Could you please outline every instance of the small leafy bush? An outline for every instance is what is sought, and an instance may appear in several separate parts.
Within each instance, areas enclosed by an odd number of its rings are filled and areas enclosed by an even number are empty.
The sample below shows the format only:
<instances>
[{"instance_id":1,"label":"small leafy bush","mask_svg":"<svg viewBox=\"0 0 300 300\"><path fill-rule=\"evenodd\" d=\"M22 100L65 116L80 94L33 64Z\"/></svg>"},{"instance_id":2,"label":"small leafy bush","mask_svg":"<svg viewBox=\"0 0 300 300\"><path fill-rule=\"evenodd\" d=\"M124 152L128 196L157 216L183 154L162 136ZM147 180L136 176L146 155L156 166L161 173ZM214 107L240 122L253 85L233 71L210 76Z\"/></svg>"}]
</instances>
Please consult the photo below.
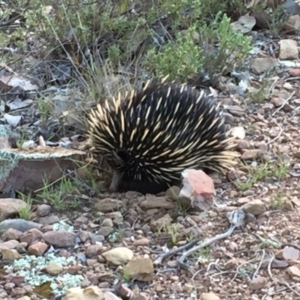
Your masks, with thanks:
<instances>
[{"instance_id":1,"label":"small leafy bush","mask_svg":"<svg viewBox=\"0 0 300 300\"><path fill-rule=\"evenodd\" d=\"M187 77L197 73L203 64L203 58L201 49L194 42L196 31L195 25L187 30L184 34L180 34L174 41L170 41L160 52L155 49L149 50L146 56L146 61L145 65L147 69L151 72L157 77L162 77L168 75L170 76L170 79L177 80L183 80Z\"/></svg>"}]
</instances>

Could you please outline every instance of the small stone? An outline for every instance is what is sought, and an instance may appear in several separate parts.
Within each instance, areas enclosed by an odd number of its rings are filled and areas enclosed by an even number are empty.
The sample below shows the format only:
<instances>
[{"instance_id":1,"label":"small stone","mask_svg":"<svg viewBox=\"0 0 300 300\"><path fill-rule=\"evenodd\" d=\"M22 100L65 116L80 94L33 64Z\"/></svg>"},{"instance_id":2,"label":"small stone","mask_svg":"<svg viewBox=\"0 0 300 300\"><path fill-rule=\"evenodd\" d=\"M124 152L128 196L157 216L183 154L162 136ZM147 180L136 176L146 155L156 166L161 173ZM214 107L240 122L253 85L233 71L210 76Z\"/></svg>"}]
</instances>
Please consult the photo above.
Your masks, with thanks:
<instances>
[{"instance_id":1,"label":"small stone","mask_svg":"<svg viewBox=\"0 0 300 300\"><path fill-rule=\"evenodd\" d=\"M279 41L280 50L279 48L279 58L283 60L298 59L298 49L297 42L296 40L288 39L283 39Z\"/></svg>"},{"instance_id":2,"label":"small stone","mask_svg":"<svg viewBox=\"0 0 300 300\"><path fill-rule=\"evenodd\" d=\"M131 260L130 260L124 268L124 273L130 277L132 279L140 281L148 282L152 280L153 279L154 271L153 263L151 259L147 258L135 258Z\"/></svg>"},{"instance_id":3,"label":"small stone","mask_svg":"<svg viewBox=\"0 0 300 300\"><path fill-rule=\"evenodd\" d=\"M169 214L167 214L163 216L163 217L156 220L152 220L150 224L150 225L153 230L157 230L165 227L170 225L171 224L173 220Z\"/></svg>"},{"instance_id":4,"label":"small stone","mask_svg":"<svg viewBox=\"0 0 300 300\"><path fill-rule=\"evenodd\" d=\"M55 262L51 262L45 267L45 271L49 274L52 275L56 275L60 274L63 270L63 267L59 264Z\"/></svg>"},{"instance_id":5,"label":"small stone","mask_svg":"<svg viewBox=\"0 0 300 300\"><path fill-rule=\"evenodd\" d=\"M257 216L265 212L266 210L266 208L264 204L261 200L257 199L258 200L254 200L250 201L242 206L241 209L242 209L247 213L249 213L255 216Z\"/></svg>"},{"instance_id":6,"label":"small stone","mask_svg":"<svg viewBox=\"0 0 300 300\"><path fill-rule=\"evenodd\" d=\"M234 258L229 260L224 264L224 269L227 270L233 269L237 267L238 263L238 261Z\"/></svg>"},{"instance_id":7,"label":"small stone","mask_svg":"<svg viewBox=\"0 0 300 300\"><path fill-rule=\"evenodd\" d=\"M102 253L102 256L109 262L115 265L123 265L125 264L133 258L133 251L125 247L118 247Z\"/></svg>"},{"instance_id":8,"label":"small stone","mask_svg":"<svg viewBox=\"0 0 300 300\"><path fill-rule=\"evenodd\" d=\"M79 273L81 269L82 268L78 265L72 265L70 266L65 270L68 272L68 273L74 275Z\"/></svg>"},{"instance_id":9,"label":"small stone","mask_svg":"<svg viewBox=\"0 0 300 300\"><path fill-rule=\"evenodd\" d=\"M201 296L201 298L199 299L204 300L220 300L220 297L214 293L210 292L208 293L202 293Z\"/></svg>"},{"instance_id":10,"label":"small stone","mask_svg":"<svg viewBox=\"0 0 300 300\"><path fill-rule=\"evenodd\" d=\"M146 196L146 200L145 200L140 204L142 209L146 209L147 210L155 208L164 209L173 209L175 206L173 202L167 201L165 197L157 197L153 195L147 194Z\"/></svg>"},{"instance_id":11,"label":"small stone","mask_svg":"<svg viewBox=\"0 0 300 300\"><path fill-rule=\"evenodd\" d=\"M135 240L134 243L135 246L148 246L150 242L149 239L145 238L140 238L142 239Z\"/></svg>"},{"instance_id":12,"label":"small stone","mask_svg":"<svg viewBox=\"0 0 300 300\"><path fill-rule=\"evenodd\" d=\"M296 277L300 278L300 269L298 267L294 266L290 266L287 270L287 274L288 273L290 277Z\"/></svg>"},{"instance_id":13,"label":"small stone","mask_svg":"<svg viewBox=\"0 0 300 300\"><path fill-rule=\"evenodd\" d=\"M4 260L15 260L21 258L21 255L16 251L18 250L12 249L2 249L1 252L3 261Z\"/></svg>"},{"instance_id":14,"label":"small stone","mask_svg":"<svg viewBox=\"0 0 300 300\"><path fill-rule=\"evenodd\" d=\"M29 245L31 245L33 242L41 240L43 236L43 234L39 229L35 228L33 228L22 234L22 236L20 238L20 242L24 242L28 244Z\"/></svg>"},{"instance_id":15,"label":"small stone","mask_svg":"<svg viewBox=\"0 0 300 300\"><path fill-rule=\"evenodd\" d=\"M53 216L49 216L41 218L39 221L43 226L50 225L52 225L59 222L59 217L57 216L51 215Z\"/></svg>"},{"instance_id":16,"label":"small stone","mask_svg":"<svg viewBox=\"0 0 300 300\"><path fill-rule=\"evenodd\" d=\"M26 290L22 287L17 287L15 288L11 291L10 297L11 296L16 297L20 297L24 296L25 293L26 295Z\"/></svg>"},{"instance_id":17,"label":"small stone","mask_svg":"<svg viewBox=\"0 0 300 300\"><path fill-rule=\"evenodd\" d=\"M108 213L106 215L107 217L112 219L114 224L118 225L123 224L124 220L123 219L122 213L118 211L114 212Z\"/></svg>"},{"instance_id":18,"label":"small stone","mask_svg":"<svg viewBox=\"0 0 300 300\"><path fill-rule=\"evenodd\" d=\"M249 159L255 159L260 157L262 153L263 152L259 149L244 149L241 158L246 160Z\"/></svg>"},{"instance_id":19,"label":"small stone","mask_svg":"<svg viewBox=\"0 0 300 300\"><path fill-rule=\"evenodd\" d=\"M37 215L40 217L44 217L50 214L51 210L51 206L46 204L41 204L43 205L39 205L37 209Z\"/></svg>"},{"instance_id":20,"label":"small stone","mask_svg":"<svg viewBox=\"0 0 300 300\"><path fill-rule=\"evenodd\" d=\"M48 245L46 243L42 242L37 242L33 244L28 247L28 253L32 255L40 256L44 254L48 248Z\"/></svg>"},{"instance_id":21,"label":"small stone","mask_svg":"<svg viewBox=\"0 0 300 300\"><path fill-rule=\"evenodd\" d=\"M15 240L19 240L22 234L22 232L12 228L10 228L4 232L2 236L2 240L4 241Z\"/></svg>"},{"instance_id":22,"label":"small stone","mask_svg":"<svg viewBox=\"0 0 300 300\"><path fill-rule=\"evenodd\" d=\"M88 266L92 266L96 264L97 263L97 259L87 259L86 262Z\"/></svg>"},{"instance_id":23,"label":"small stone","mask_svg":"<svg viewBox=\"0 0 300 300\"><path fill-rule=\"evenodd\" d=\"M74 233L66 231L49 231L45 233L44 232L43 238L45 242L49 245L55 246L58 247L71 247L75 245L75 242L76 236Z\"/></svg>"},{"instance_id":24,"label":"small stone","mask_svg":"<svg viewBox=\"0 0 300 300\"><path fill-rule=\"evenodd\" d=\"M105 198L107 199L99 200L95 203L95 208L99 211L104 213L108 212L112 212L118 210L122 207L123 203L122 201L114 199L109 198Z\"/></svg>"},{"instance_id":25,"label":"small stone","mask_svg":"<svg viewBox=\"0 0 300 300\"><path fill-rule=\"evenodd\" d=\"M88 222L88 218L83 216L81 216L75 220L74 223L78 224L79 225L87 224Z\"/></svg>"},{"instance_id":26,"label":"small stone","mask_svg":"<svg viewBox=\"0 0 300 300\"><path fill-rule=\"evenodd\" d=\"M2 198L0 202L0 214L2 219L4 219L11 215L16 214L23 208L26 207L26 202L23 201L23 200L12 198Z\"/></svg>"},{"instance_id":27,"label":"small stone","mask_svg":"<svg viewBox=\"0 0 300 300\"><path fill-rule=\"evenodd\" d=\"M104 296L101 290L96 286L90 286L83 289L78 287L68 289L65 294L65 296L61 299L64 300L75 300L73 299L80 300L92 299L95 300L105 300Z\"/></svg>"},{"instance_id":28,"label":"small stone","mask_svg":"<svg viewBox=\"0 0 300 300\"><path fill-rule=\"evenodd\" d=\"M104 295L104 299L107 300L122 300L122 299L111 292L105 292Z\"/></svg>"},{"instance_id":29,"label":"small stone","mask_svg":"<svg viewBox=\"0 0 300 300\"><path fill-rule=\"evenodd\" d=\"M231 135L234 137L242 140L245 139L246 134L245 130L243 126L235 126L237 127L233 127L231 131Z\"/></svg>"},{"instance_id":30,"label":"small stone","mask_svg":"<svg viewBox=\"0 0 300 300\"><path fill-rule=\"evenodd\" d=\"M272 97L271 102L275 107L279 107L285 103L285 99L281 97L277 96L273 96L275 97Z\"/></svg>"},{"instance_id":31,"label":"small stone","mask_svg":"<svg viewBox=\"0 0 300 300\"><path fill-rule=\"evenodd\" d=\"M126 299L129 298L130 300L134 298L131 297L134 297L134 293L129 287L124 284L120 284L117 289L116 292L122 299Z\"/></svg>"},{"instance_id":32,"label":"small stone","mask_svg":"<svg viewBox=\"0 0 300 300\"><path fill-rule=\"evenodd\" d=\"M5 284L4 287L6 290L12 290L15 286L16 285L12 282L9 282Z\"/></svg>"},{"instance_id":33,"label":"small stone","mask_svg":"<svg viewBox=\"0 0 300 300\"><path fill-rule=\"evenodd\" d=\"M113 223L112 219L108 218L106 218L102 221L101 226L102 228L102 226L105 227L113 227Z\"/></svg>"},{"instance_id":34,"label":"small stone","mask_svg":"<svg viewBox=\"0 0 300 300\"><path fill-rule=\"evenodd\" d=\"M24 276L16 275L12 277L11 276L10 281L13 283L17 286L19 286L23 285L25 281L25 277Z\"/></svg>"},{"instance_id":35,"label":"small stone","mask_svg":"<svg viewBox=\"0 0 300 300\"><path fill-rule=\"evenodd\" d=\"M0 241L0 250L7 249L13 249L20 245L20 243L18 241L14 240L9 240L11 241L7 241L2 243Z\"/></svg>"},{"instance_id":36,"label":"small stone","mask_svg":"<svg viewBox=\"0 0 300 300\"><path fill-rule=\"evenodd\" d=\"M242 108L242 107L235 105L232 105L228 106L228 112L234 116L238 116L239 117L244 115L245 113L245 109Z\"/></svg>"},{"instance_id":37,"label":"small stone","mask_svg":"<svg viewBox=\"0 0 300 300\"><path fill-rule=\"evenodd\" d=\"M177 262L176 260L171 260L167 261L167 266L170 268L177 268L178 263Z\"/></svg>"},{"instance_id":38,"label":"small stone","mask_svg":"<svg viewBox=\"0 0 300 300\"><path fill-rule=\"evenodd\" d=\"M106 237L111 234L111 233L115 230L111 227L104 226L100 228L98 232L99 234L105 237Z\"/></svg>"},{"instance_id":39,"label":"small stone","mask_svg":"<svg viewBox=\"0 0 300 300\"><path fill-rule=\"evenodd\" d=\"M100 245L95 244L97 245L92 245L88 246L85 252L87 257L90 258L96 257L96 256L100 254L103 249L104 248Z\"/></svg>"},{"instance_id":40,"label":"small stone","mask_svg":"<svg viewBox=\"0 0 300 300\"><path fill-rule=\"evenodd\" d=\"M256 278L250 281L249 285L249 289L252 290L258 290L262 288L266 287L267 283L267 278L263 277L260 277Z\"/></svg>"},{"instance_id":41,"label":"small stone","mask_svg":"<svg viewBox=\"0 0 300 300\"><path fill-rule=\"evenodd\" d=\"M286 5L292 8L291 9L295 15L290 15L285 21L284 25L284 29L285 29L290 32L293 31L299 31L300 29L300 18L299 13L300 13L298 4L296 2L294 3L295 7L293 7L293 4L290 6L290 4ZM286 4L289 2L285 2Z\"/></svg>"},{"instance_id":42,"label":"small stone","mask_svg":"<svg viewBox=\"0 0 300 300\"><path fill-rule=\"evenodd\" d=\"M201 170L188 169L183 171L182 174L183 179L182 180L183 186L178 196L179 201L183 204L184 207L191 207L197 211L206 211L210 209L213 205L213 201L215 193L214 184L214 180Z\"/></svg>"},{"instance_id":43,"label":"small stone","mask_svg":"<svg viewBox=\"0 0 300 300\"><path fill-rule=\"evenodd\" d=\"M297 261L299 258L300 251L297 249L293 247L286 246L282 251L282 257L286 260L292 260Z\"/></svg>"},{"instance_id":44,"label":"small stone","mask_svg":"<svg viewBox=\"0 0 300 300\"><path fill-rule=\"evenodd\" d=\"M84 278L81 283L81 288L85 288L91 286L91 282L86 278Z\"/></svg>"},{"instance_id":45,"label":"small stone","mask_svg":"<svg viewBox=\"0 0 300 300\"><path fill-rule=\"evenodd\" d=\"M277 59L273 58L256 58L252 60L251 67L252 72L256 74L257 75L264 73L268 71L272 68L276 66L277 62Z\"/></svg>"},{"instance_id":46,"label":"small stone","mask_svg":"<svg viewBox=\"0 0 300 300\"><path fill-rule=\"evenodd\" d=\"M79 237L82 242L85 243L90 237L90 233L87 231L80 231L79 233Z\"/></svg>"},{"instance_id":47,"label":"small stone","mask_svg":"<svg viewBox=\"0 0 300 300\"><path fill-rule=\"evenodd\" d=\"M104 236L100 234L96 234L90 233L90 236L92 243L99 243L104 241L105 239L105 237Z\"/></svg>"},{"instance_id":48,"label":"small stone","mask_svg":"<svg viewBox=\"0 0 300 300\"><path fill-rule=\"evenodd\" d=\"M31 298L27 296L23 296L23 297L16 299L19 300L31 300Z\"/></svg>"}]
</instances>

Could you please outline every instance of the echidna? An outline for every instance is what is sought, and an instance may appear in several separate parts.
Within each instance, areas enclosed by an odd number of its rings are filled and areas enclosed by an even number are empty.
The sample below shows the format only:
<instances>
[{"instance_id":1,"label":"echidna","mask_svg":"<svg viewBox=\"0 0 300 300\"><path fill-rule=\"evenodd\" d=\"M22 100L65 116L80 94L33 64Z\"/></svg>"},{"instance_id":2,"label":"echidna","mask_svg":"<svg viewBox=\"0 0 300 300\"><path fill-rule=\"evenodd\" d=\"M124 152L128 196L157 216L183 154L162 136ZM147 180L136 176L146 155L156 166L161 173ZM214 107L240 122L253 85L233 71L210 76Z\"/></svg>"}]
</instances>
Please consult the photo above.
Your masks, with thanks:
<instances>
[{"instance_id":1,"label":"echidna","mask_svg":"<svg viewBox=\"0 0 300 300\"><path fill-rule=\"evenodd\" d=\"M98 104L96 109L92 111L89 117L89 126L88 135L91 139L96 153L101 154L115 171L111 186L114 191L134 190L143 193L158 193L165 190L169 187L180 182L182 170L190 168L215 171L224 174L234 163L235 152L231 149L235 146L231 138L229 138L219 106L213 103L210 95L186 85L165 82L155 83L148 81L141 91L133 90L122 99L120 95L111 102L106 101L104 105Z\"/></svg>"}]
</instances>

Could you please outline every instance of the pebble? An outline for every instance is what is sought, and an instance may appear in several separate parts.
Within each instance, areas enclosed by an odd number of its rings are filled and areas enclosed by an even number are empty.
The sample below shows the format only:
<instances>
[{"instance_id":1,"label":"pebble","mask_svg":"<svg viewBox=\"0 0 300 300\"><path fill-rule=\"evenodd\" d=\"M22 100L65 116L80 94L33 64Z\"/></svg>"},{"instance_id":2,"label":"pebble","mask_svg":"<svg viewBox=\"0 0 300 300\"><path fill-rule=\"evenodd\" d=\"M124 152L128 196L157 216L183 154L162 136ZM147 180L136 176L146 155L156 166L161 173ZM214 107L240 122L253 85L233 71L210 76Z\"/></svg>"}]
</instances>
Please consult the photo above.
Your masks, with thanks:
<instances>
[{"instance_id":1,"label":"pebble","mask_svg":"<svg viewBox=\"0 0 300 300\"><path fill-rule=\"evenodd\" d=\"M149 239L145 238L140 238L142 239L135 240L133 244L136 246L148 246L150 242Z\"/></svg>"},{"instance_id":2,"label":"pebble","mask_svg":"<svg viewBox=\"0 0 300 300\"><path fill-rule=\"evenodd\" d=\"M154 268L153 263L151 259L147 258L138 257L138 258L131 259L124 268L124 273L126 273L131 279L145 282L149 282L153 279L154 273Z\"/></svg>"},{"instance_id":3,"label":"pebble","mask_svg":"<svg viewBox=\"0 0 300 300\"><path fill-rule=\"evenodd\" d=\"M21 256L18 252L17 250L13 249L2 249L1 252L3 261L4 260L15 260L21 258Z\"/></svg>"},{"instance_id":4,"label":"pebble","mask_svg":"<svg viewBox=\"0 0 300 300\"><path fill-rule=\"evenodd\" d=\"M208 293L203 293L202 292L201 297L200 299L205 300L220 300L220 297L214 293L210 292Z\"/></svg>"},{"instance_id":5,"label":"pebble","mask_svg":"<svg viewBox=\"0 0 300 300\"><path fill-rule=\"evenodd\" d=\"M32 255L40 256L44 254L48 248L48 245L46 243L42 242L37 242L33 244L28 247L28 253Z\"/></svg>"},{"instance_id":6,"label":"pebble","mask_svg":"<svg viewBox=\"0 0 300 300\"><path fill-rule=\"evenodd\" d=\"M37 209L37 215L40 217L44 217L50 214L51 210L51 206L46 204L41 204L43 205L39 205Z\"/></svg>"},{"instance_id":7,"label":"pebble","mask_svg":"<svg viewBox=\"0 0 300 300\"><path fill-rule=\"evenodd\" d=\"M258 290L266 286L267 284L267 278L263 277L258 277L250 281L249 285L249 289L252 290Z\"/></svg>"},{"instance_id":8,"label":"pebble","mask_svg":"<svg viewBox=\"0 0 300 300\"><path fill-rule=\"evenodd\" d=\"M33 228L29 230L25 232L24 232L20 238L20 242L24 242L28 244L29 245L31 245L33 242L41 240L43 238L43 234L40 230L36 228Z\"/></svg>"},{"instance_id":9,"label":"pebble","mask_svg":"<svg viewBox=\"0 0 300 300\"><path fill-rule=\"evenodd\" d=\"M103 246L101 245L95 244L97 245L91 245L87 247L85 253L88 258L92 258L95 257L100 254L103 249Z\"/></svg>"},{"instance_id":10,"label":"pebble","mask_svg":"<svg viewBox=\"0 0 300 300\"><path fill-rule=\"evenodd\" d=\"M117 247L119 248L114 248L103 253L102 254L103 257L109 262L115 265L121 265L125 264L132 259L134 255L133 251L125 247Z\"/></svg>"},{"instance_id":11,"label":"pebble","mask_svg":"<svg viewBox=\"0 0 300 300\"><path fill-rule=\"evenodd\" d=\"M19 240L20 236L21 238L22 233L21 231L11 228L9 228L9 229L5 231L1 237L3 241L15 240Z\"/></svg>"},{"instance_id":12,"label":"pebble","mask_svg":"<svg viewBox=\"0 0 300 300\"><path fill-rule=\"evenodd\" d=\"M44 232L43 238L45 242L49 245L55 246L60 248L67 247L71 247L75 245L75 242L76 236L74 233L67 231L49 231L45 233Z\"/></svg>"}]
</instances>

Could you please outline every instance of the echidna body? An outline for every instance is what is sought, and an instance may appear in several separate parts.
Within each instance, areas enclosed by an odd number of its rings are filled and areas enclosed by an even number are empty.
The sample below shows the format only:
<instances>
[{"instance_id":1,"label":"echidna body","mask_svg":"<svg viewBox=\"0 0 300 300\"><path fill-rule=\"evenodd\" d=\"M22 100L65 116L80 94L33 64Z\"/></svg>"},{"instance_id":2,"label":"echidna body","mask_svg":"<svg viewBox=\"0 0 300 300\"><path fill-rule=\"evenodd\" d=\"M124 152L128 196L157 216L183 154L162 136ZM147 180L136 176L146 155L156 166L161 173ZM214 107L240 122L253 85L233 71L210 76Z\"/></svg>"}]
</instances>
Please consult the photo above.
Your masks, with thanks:
<instances>
[{"instance_id":1,"label":"echidna body","mask_svg":"<svg viewBox=\"0 0 300 300\"><path fill-rule=\"evenodd\" d=\"M118 191L133 190L145 193L157 193L165 190L169 187L180 182L182 170L190 168L209 170L223 173L233 165L235 153L231 150L234 146L232 139L228 137L222 114L209 96L204 93L186 85L182 85L163 82L159 84L148 82L141 91L131 91L123 100L120 96L111 102L106 101L105 105L98 104L97 108L91 112L89 123L90 127L88 133L93 143L96 153L101 154L115 171L111 188Z\"/></svg>"}]
</instances>

